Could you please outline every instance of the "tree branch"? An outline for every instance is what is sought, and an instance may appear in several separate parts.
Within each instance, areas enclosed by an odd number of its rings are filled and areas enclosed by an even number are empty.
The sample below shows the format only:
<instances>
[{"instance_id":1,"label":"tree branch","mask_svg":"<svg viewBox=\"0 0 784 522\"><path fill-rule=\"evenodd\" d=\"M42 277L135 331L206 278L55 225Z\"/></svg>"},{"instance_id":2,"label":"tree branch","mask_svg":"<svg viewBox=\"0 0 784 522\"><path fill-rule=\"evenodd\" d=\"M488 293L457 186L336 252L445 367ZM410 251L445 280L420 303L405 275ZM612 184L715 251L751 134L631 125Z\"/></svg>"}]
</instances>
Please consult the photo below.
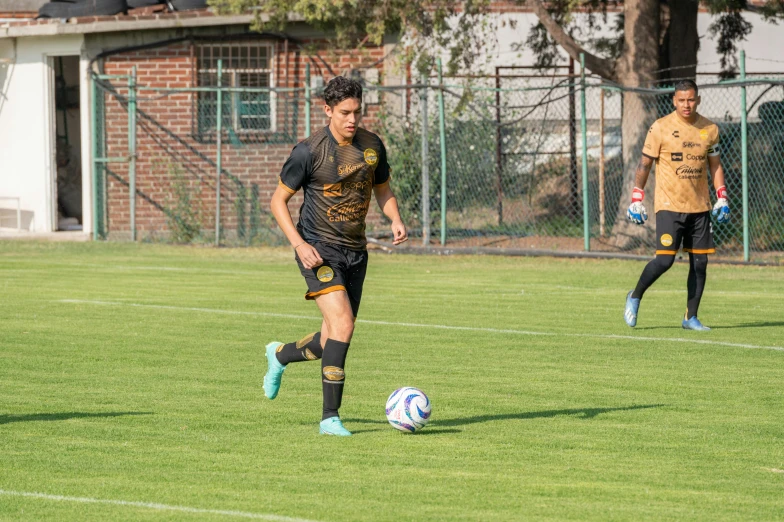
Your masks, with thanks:
<instances>
[{"instance_id":1,"label":"tree branch","mask_svg":"<svg viewBox=\"0 0 784 522\"><path fill-rule=\"evenodd\" d=\"M567 33L563 29L552 17L548 12L540 0L527 0L527 3L532 9L542 24L557 43L574 59L579 62L580 57L580 53L584 53L586 68L607 80L615 80L614 68L612 62L587 51L581 46Z\"/></svg>"}]
</instances>

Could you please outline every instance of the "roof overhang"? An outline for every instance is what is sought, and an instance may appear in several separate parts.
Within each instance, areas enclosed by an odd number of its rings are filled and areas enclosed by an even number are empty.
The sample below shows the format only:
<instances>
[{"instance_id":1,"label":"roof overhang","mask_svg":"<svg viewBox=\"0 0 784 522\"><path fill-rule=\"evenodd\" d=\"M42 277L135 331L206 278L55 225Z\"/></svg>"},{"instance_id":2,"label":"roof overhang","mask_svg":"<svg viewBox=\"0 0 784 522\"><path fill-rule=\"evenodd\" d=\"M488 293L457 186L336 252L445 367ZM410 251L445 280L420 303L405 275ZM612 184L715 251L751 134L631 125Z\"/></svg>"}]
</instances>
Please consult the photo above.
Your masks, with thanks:
<instances>
[{"instance_id":1,"label":"roof overhang","mask_svg":"<svg viewBox=\"0 0 784 522\"><path fill-rule=\"evenodd\" d=\"M21 23L10 23L4 26L0 26L0 39L9 38L119 32L146 30L235 25L250 25L256 17L253 13L238 15L218 15L206 10L147 15L123 15L77 18L66 20L38 20ZM290 21L303 21L301 16L289 16ZM266 16L261 14L261 20L265 22Z\"/></svg>"}]
</instances>

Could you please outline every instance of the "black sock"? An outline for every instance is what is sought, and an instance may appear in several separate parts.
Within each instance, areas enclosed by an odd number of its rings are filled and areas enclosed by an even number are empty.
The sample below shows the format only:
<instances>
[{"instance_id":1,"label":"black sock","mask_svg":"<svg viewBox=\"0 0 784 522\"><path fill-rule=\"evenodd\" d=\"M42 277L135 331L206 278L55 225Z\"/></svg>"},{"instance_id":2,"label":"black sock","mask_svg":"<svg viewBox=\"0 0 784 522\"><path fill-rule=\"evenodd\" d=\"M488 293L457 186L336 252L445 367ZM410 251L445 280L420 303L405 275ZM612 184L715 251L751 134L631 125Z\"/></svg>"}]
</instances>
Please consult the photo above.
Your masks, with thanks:
<instances>
[{"instance_id":1,"label":"black sock","mask_svg":"<svg viewBox=\"0 0 784 522\"><path fill-rule=\"evenodd\" d=\"M632 293L632 298L641 299L645 291L664 273L672 266L674 259L674 255L656 255L655 258L648 263L642 273L636 287Z\"/></svg>"},{"instance_id":2,"label":"black sock","mask_svg":"<svg viewBox=\"0 0 784 522\"><path fill-rule=\"evenodd\" d=\"M321 335L319 331L306 336L295 343L289 343L279 348L276 353L276 357L281 364L285 365L291 362L297 362L321 359L323 350L320 343Z\"/></svg>"},{"instance_id":3,"label":"black sock","mask_svg":"<svg viewBox=\"0 0 784 522\"><path fill-rule=\"evenodd\" d=\"M323 412L322 420L332 417L338 416L338 410L340 407L343 393L345 377L344 367L347 353L349 347L349 343L328 339L325 344L323 352L322 365Z\"/></svg>"},{"instance_id":4,"label":"black sock","mask_svg":"<svg viewBox=\"0 0 784 522\"><path fill-rule=\"evenodd\" d=\"M697 316L699 306L705 285L708 260L707 254L695 254L689 253L689 259L690 267L687 282L688 297L687 300L687 319Z\"/></svg>"}]
</instances>

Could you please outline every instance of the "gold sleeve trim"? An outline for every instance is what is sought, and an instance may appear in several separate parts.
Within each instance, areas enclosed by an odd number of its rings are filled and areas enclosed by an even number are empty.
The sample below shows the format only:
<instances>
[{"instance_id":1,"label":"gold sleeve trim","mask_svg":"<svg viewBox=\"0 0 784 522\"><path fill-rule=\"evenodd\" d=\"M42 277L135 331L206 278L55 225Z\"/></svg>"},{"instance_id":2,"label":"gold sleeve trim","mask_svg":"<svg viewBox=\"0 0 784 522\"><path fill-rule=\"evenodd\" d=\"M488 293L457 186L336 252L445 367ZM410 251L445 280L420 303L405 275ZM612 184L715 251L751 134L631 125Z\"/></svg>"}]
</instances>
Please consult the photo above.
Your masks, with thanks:
<instances>
[{"instance_id":1,"label":"gold sleeve trim","mask_svg":"<svg viewBox=\"0 0 784 522\"><path fill-rule=\"evenodd\" d=\"M312 300L316 297L337 291L346 291L346 288L342 285L336 285L329 287L325 288L316 292L309 292L305 294L305 300Z\"/></svg>"},{"instance_id":2,"label":"gold sleeve trim","mask_svg":"<svg viewBox=\"0 0 784 522\"><path fill-rule=\"evenodd\" d=\"M285 190L287 192L293 195L294 193L295 195L297 191L294 190L289 187L282 182L282 180L279 180L279 186Z\"/></svg>"}]
</instances>

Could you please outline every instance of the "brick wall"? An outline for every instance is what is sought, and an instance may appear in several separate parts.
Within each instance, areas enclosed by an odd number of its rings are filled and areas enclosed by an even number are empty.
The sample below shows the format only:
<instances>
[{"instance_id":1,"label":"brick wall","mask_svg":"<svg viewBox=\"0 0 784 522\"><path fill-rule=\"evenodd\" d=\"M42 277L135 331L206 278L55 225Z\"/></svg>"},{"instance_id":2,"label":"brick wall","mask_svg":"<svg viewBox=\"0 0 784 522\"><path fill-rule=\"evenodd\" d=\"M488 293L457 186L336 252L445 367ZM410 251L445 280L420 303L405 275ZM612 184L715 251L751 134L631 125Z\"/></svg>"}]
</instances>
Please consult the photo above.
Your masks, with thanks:
<instances>
[{"instance_id":1,"label":"brick wall","mask_svg":"<svg viewBox=\"0 0 784 522\"><path fill-rule=\"evenodd\" d=\"M154 49L124 53L107 58L104 68L106 74L129 74L134 65L137 69L137 84L144 87L178 89L184 92L139 91L137 104L136 225L139 238L168 234L171 215L178 213L178 189L181 194L184 186L193 199L192 205L209 237L214 226L216 197L216 165L217 147L213 138L197 136L194 115L197 93L187 90L196 85L195 55L189 43L179 43ZM280 94L277 105L277 126L283 128L287 120L291 129L292 111L297 111L296 138L291 133L270 143L250 142L225 134L222 148L221 221L226 237L233 238L241 228L249 229L255 206L260 228L274 227L274 221L269 213L269 201L277 185L279 172L294 145L305 137L304 102L300 99L286 103L286 95ZM276 87L303 87L306 61L312 62L312 76L322 74L326 82L331 76L324 62L338 74L361 63L373 62L383 57L383 48L367 50L363 55L324 53L324 61L313 59L278 42L273 63ZM130 216L128 163L111 163L107 179L107 228L110 238L128 238L130 231ZM127 90L122 80L112 80L118 95L105 94L106 155L110 157L126 156L128 144ZM314 99L311 107L313 131L328 123L320 100ZM362 124L371 131L378 122L379 106L369 106ZM372 205L368 220L368 229L381 225L381 219L376 205ZM298 193L289 205L295 222L302 199Z\"/></svg>"}]
</instances>

